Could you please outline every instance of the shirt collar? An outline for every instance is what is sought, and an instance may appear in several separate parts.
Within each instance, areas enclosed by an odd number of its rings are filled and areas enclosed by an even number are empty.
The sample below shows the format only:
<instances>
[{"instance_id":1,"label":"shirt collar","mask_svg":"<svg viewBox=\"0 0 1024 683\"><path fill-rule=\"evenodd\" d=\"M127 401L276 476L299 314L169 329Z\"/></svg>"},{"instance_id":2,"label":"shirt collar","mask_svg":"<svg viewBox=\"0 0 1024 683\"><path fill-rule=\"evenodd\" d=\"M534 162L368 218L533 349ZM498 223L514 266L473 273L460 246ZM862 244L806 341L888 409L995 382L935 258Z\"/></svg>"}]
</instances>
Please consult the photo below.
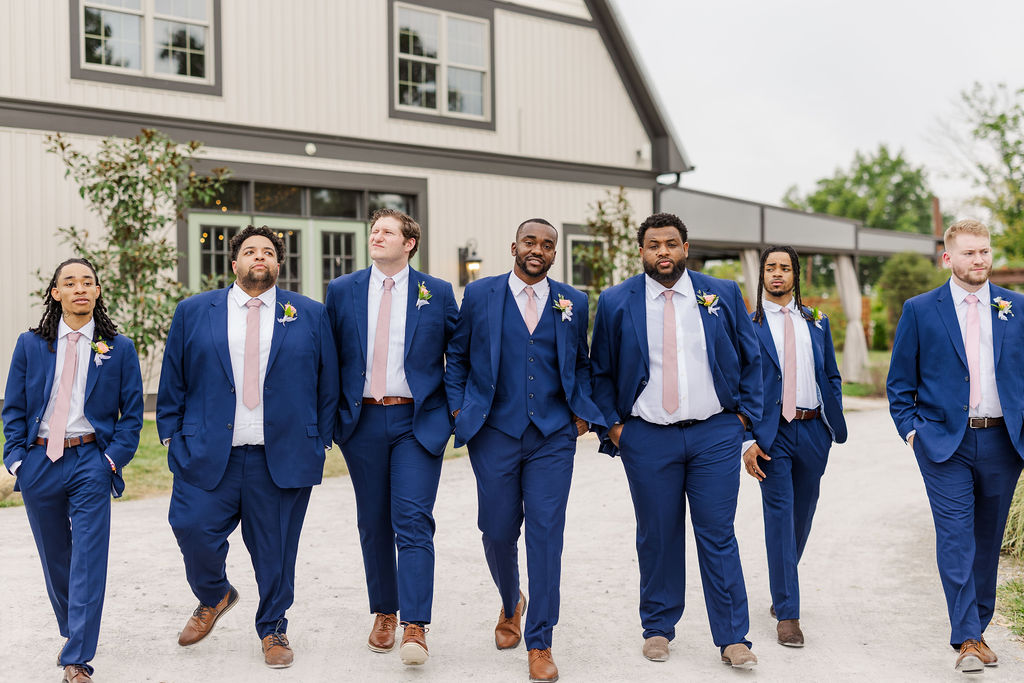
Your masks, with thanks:
<instances>
[{"instance_id":1,"label":"shirt collar","mask_svg":"<svg viewBox=\"0 0 1024 683\"><path fill-rule=\"evenodd\" d=\"M253 298L248 294L235 282L229 291L229 295L232 299L236 306L244 308L249 300ZM276 303L276 293L277 289L275 285L255 298L262 300L263 304L273 309Z\"/></svg>"},{"instance_id":2,"label":"shirt collar","mask_svg":"<svg viewBox=\"0 0 1024 683\"><path fill-rule=\"evenodd\" d=\"M664 292L670 289L679 294L684 297L693 297L694 293L693 286L688 274L688 270L684 269L683 273L671 288L666 287L654 279L649 275L645 274L646 295L653 300L658 298Z\"/></svg>"},{"instance_id":3,"label":"shirt collar","mask_svg":"<svg viewBox=\"0 0 1024 683\"><path fill-rule=\"evenodd\" d=\"M781 313L782 308L786 308L793 312L797 312L795 301L795 297L792 297L784 307L774 302L768 301L763 301L762 306L765 312L776 313Z\"/></svg>"},{"instance_id":4,"label":"shirt collar","mask_svg":"<svg viewBox=\"0 0 1024 683\"><path fill-rule=\"evenodd\" d=\"M87 339L92 341L95 327L95 319L92 318L76 332L80 333ZM62 317L58 326L57 339L62 338L71 333L76 331L70 328Z\"/></svg>"},{"instance_id":5,"label":"shirt collar","mask_svg":"<svg viewBox=\"0 0 1024 683\"><path fill-rule=\"evenodd\" d=\"M509 277L509 286L515 298L518 297L527 286L531 286L537 298L542 300L548 297L549 283L547 277L532 285L529 285L522 280L512 270Z\"/></svg>"},{"instance_id":6,"label":"shirt collar","mask_svg":"<svg viewBox=\"0 0 1024 683\"><path fill-rule=\"evenodd\" d=\"M375 264L371 264L370 275L370 279L371 285L382 290L384 281L387 277L391 277L394 280L396 288L404 286L409 277L409 268L408 264L393 276L386 276Z\"/></svg>"},{"instance_id":7,"label":"shirt collar","mask_svg":"<svg viewBox=\"0 0 1024 683\"><path fill-rule=\"evenodd\" d=\"M964 299L971 293L961 287L950 278L949 283L954 305L958 306L964 303ZM980 303L987 307L990 303L990 284L987 280L978 291L972 293L978 297Z\"/></svg>"}]
</instances>

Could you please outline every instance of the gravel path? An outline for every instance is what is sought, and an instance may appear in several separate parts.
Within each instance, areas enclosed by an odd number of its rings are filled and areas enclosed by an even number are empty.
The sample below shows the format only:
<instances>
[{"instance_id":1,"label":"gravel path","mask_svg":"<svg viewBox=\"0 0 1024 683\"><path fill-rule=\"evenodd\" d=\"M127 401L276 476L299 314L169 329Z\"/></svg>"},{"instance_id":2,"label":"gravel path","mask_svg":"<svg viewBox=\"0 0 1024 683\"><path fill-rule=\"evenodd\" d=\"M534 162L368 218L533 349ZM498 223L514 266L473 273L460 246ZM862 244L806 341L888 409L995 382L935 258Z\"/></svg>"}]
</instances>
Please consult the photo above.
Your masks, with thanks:
<instances>
[{"instance_id":1,"label":"gravel path","mask_svg":"<svg viewBox=\"0 0 1024 683\"><path fill-rule=\"evenodd\" d=\"M852 443L835 448L823 484L814 529L801 570L805 649L777 646L771 617L759 492L755 481L744 474L737 516L737 528L751 609L750 637L761 662L753 672L734 672L721 664L710 638L691 533L686 571L689 601L667 663L651 663L642 658L633 512L621 463L596 452L596 438L581 438L568 514L563 562L562 607L553 650L563 681L739 680L757 681L964 680L952 670L955 655L946 643L948 624L934 559L934 537L923 486L911 453L899 440L881 403L860 401L848 415ZM437 564L433 624L427 638L432 658L423 668L403 668L397 653L375 655L364 646L370 624L349 479L333 478L314 490L302 538L289 633L297 658L293 668L275 671L265 668L252 623L258 597L249 560L238 532L232 537L228 573L242 597L206 640L189 649L177 647L175 637L196 604L186 585L180 555L166 520L168 498L114 504L108 592L96 668L98 682L347 681L527 681L526 649L498 652L493 645L493 626L499 609L498 596L488 576L477 529L475 488L468 458L445 462L437 504ZM8 654L0 678L6 681L56 681L61 673L53 663L61 642L46 598L39 563L23 508L0 509L2 599L0 610ZM1024 681L1024 645L1001 626L992 625L986 639L1000 656L1001 666L985 671L984 680Z\"/></svg>"}]
</instances>

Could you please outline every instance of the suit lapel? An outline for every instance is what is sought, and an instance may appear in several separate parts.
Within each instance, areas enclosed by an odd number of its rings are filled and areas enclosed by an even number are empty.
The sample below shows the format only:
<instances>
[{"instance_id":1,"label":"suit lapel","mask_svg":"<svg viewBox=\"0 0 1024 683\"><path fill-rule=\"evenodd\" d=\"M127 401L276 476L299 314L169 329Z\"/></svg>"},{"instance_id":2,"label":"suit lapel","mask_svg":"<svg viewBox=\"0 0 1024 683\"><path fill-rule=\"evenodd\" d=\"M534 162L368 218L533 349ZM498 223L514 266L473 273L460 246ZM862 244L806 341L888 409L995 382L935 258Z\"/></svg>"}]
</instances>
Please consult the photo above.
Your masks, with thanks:
<instances>
[{"instance_id":1,"label":"suit lapel","mask_svg":"<svg viewBox=\"0 0 1024 683\"><path fill-rule=\"evenodd\" d=\"M90 349L88 364L86 386L84 400L87 402L97 382L101 366L97 366L95 362L95 351ZM92 340L86 340L83 338L79 343L88 343ZM114 347L111 347L111 352L115 351ZM109 360L104 362L110 362ZM112 355L112 353L107 355Z\"/></svg>"},{"instance_id":2,"label":"suit lapel","mask_svg":"<svg viewBox=\"0 0 1024 683\"><path fill-rule=\"evenodd\" d=\"M568 355L566 347L566 343L567 325L572 323L569 321L563 321L560 312L554 308L558 295L564 291L565 287L560 283L548 278L549 288L549 297L547 303L547 311L541 310L538 317L540 320L545 313L550 313L554 320L556 343L556 350L560 369L564 365Z\"/></svg>"},{"instance_id":3,"label":"suit lapel","mask_svg":"<svg viewBox=\"0 0 1024 683\"><path fill-rule=\"evenodd\" d=\"M230 361L227 328L227 308L229 300L230 285L218 296L214 298L209 311L210 332L213 340L213 344L224 371L229 381L233 384L234 380Z\"/></svg>"},{"instance_id":4,"label":"suit lapel","mask_svg":"<svg viewBox=\"0 0 1024 683\"><path fill-rule=\"evenodd\" d=\"M47 346L47 342L37 335L38 350L42 357L42 362L41 364L44 369L44 391L43 396L44 400L43 405L44 411L48 403L51 395L54 380L56 356L56 340L54 343L54 351L50 351Z\"/></svg>"},{"instance_id":5,"label":"suit lapel","mask_svg":"<svg viewBox=\"0 0 1024 683\"><path fill-rule=\"evenodd\" d=\"M946 328L948 334L959 357L966 369L967 363L964 344L951 292L950 292L948 284L940 288L936 303L939 316Z\"/></svg>"},{"instance_id":6,"label":"suit lapel","mask_svg":"<svg viewBox=\"0 0 1024 683\"><path fill-rule=\"evenodd\" d=\"M645 276L641 274L636 277L629 291L627 305L627 310L632 322L632 327L637 338L637 342L644 362L645 374L650 374L650 368L649 349L647 333L646 306L646 283Z\"/></svg>"},{"instance_id":7,"label":"suit lapel","mask_svg":"<svg viewBox=\"0 0 1024 683\"><path fill-rule=\"evenodd\" d=\"M271 346L266 371L268 375L284 343L285 338L291 325L295 324L300 316L304 314L308 315L309 311L296 311L296 320L288 323L278 322L276 316L276 310L272 312L273 320L273 330ZM288 294L279 288L276 288L276 302L280 304L290 303L287 301L282 301L282 293Z\"/></svg>"},{"instance_id":8,"label":"suit lapel","mask_svg":"<svg viewBox=\"0 0 1024 683\"><path fill-rule=\"evenodd\" d=\"M823 329L819 329L813 320L805 320L808 326L808 330L812 344L812 348L816 381L818 376L819 368L823 373L824 365L824 357L823 353L824 341L824 333Z\"/></svg>"},{"instance_id":9,"label":"suit lapel","mask_svg":"<svg viewBox=\"0 0 1024 683\"><path fill-rule=\"evenodd\" d=\"M413 338L419 321L420 313L420 308L417 308L418 294L418 287L422 279L421 275L410 266L409 272L405 334L404 349L404 358L408 359L408 357L413 345ZM424 306L430 306L429 302Z\"/></svg>"},{"instance_id":10,"label":"suit lapel","mask_svg":"<svg viewBox=\"0 0 1024 683\"><path fill-rule=\"evenodd\" d=\"M778 357L776 348L767 319L763 319L760 324L756 323L753 326L759 340L767 356L773 361L777 368L781 369L780 359Z\"/></svg>"},{"instance_id":11,"label":"suit lapel","mask_svg":"<svg viewBox=\"0 0 1024 683\"><path fill-rule=\"evenodd\" d=\"M991 307L992 325L994 366L997 367L1000 359L1001 349L1007 326L1012 318L1007 314L1007 320L1001 320L998 316L998 309L994 304ZM990 284L990 297L993 304L996 297L1002 297L1003 299L1010 300L1008 291Z\"/></svg>"},{"instance_id":12,"label":"suit lapel","mask_svg":"<svg viewBox=\"0 0 1024 683\"><path fill-rule=\"evenodd\" d=\"M370 278L370 267L356 274L351 291L351 301L353 308L353 318L356 326L362 363L363 368L366 364L368 335L368 290Z\"/></svg>"},{"instance_id":13,"label":"suit lapel","mask_svg":"<svg viewBox=\"0 0 1024 683\"><path fill-rule=\"evenodd\" d=\"M489 332L490 336L489 343L491 358L492 377L496 378L498 374L502 336L502 322L504 306L504 297L508 288L508 275L496 277L490 289L489 295L488 314Z\"/></svg>"},{"instance_id":14,"label":"suit lapel","mask_svg":"<svg viewBox=\"0 0 1024 683\"><path fill-rule=\"evenodd\" d=\"M719 316L722 312L723 305L720 292L708 287L704 278L696 273L689 271L691 283L702 321L706 347L706 351L709 365L713 373L716 366L715 357L717 330L719 324ZM720 296L716 305L718 314L712 314L707 306L701 304L697 294L698 291L703 291L707 294L715 294Z\"/></svg>"}]
</instances>

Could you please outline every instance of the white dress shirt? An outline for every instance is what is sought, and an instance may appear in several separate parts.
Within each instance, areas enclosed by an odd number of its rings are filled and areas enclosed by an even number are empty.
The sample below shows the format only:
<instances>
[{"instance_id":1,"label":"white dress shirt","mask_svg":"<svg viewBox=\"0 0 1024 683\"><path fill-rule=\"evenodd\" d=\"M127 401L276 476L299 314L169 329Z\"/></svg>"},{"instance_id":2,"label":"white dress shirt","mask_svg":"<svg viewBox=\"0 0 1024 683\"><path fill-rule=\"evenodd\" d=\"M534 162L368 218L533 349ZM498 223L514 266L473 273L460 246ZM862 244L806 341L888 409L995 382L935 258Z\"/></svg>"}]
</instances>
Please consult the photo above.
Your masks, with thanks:
<instances>
[{"instance_id":1,"label":"white dress shirt","mask_svg":"<svg viewBox=\"0 0 1024 683\"><path fill-rule=\"evenodd\" d=\"M95 431L84 415L85 392L91 352L90 343L94 336L95 321L91 320L76 331L83 335L77 343L78 362L70 400L65 438L78 437ZM66 336L74 331L61 319L58 327L56 349L56 362L51 393L38 430L38 437L48 438L50 433L50 421L55 408L56 400L61 381L68 341ZM112 344L112 340L104 340Z\"/></svg>"},{"instance_id":2,"label":"white dress shirt","mask_svg":"<svg viewBox=\"0 0 1024 683\"><path fill-rule=\"evenodd\" d=\"M404 369L405 339L410 271L408 265L392 277L395 283L391 291L391 302L385 390L385 395L412 398L412 393L407 381ZM384 282L387 277L374 263L370 269L370 277L368 289L366 366L363 397L373 396L370 389L374 356L374 347L380 306L384 291Z\"/></svg>"},{"instance_id":3,"label":"white dress shirt","mask_svg":"<svg viewBox=\"0 0 1024 683\"><path fill-rule=\"evenodd\" d=\"M243 401L245 347L248 309L246 304L252 297L243 291L236 282L229 291L227 305L227 326L229 353L232 369L236 400L232 446L264 445L264 404L263 391L277 313L276 287L272 287L257 297L264 303L259 310L259 388L260 402L253 410L248 409Z\"/></svg>"},{"instance_id":4,"label":"white dress shirt","mask_svg":"<svg viewBox=\"0 0 1024 683\"><path fill-rule=\"evenodd\" d=\"M544 317L547 308L550 296L550 284L546 277L534 285L529 285L520 279L513 270L509 277L509 285L515 301L525 322L525 308L529 297L525 292L525 287L530 286L534 289L538 315L538 322Z\"/></svg>"},{"instance_id":5,"label":"white dress shirt","mask_svg":"<svg viewBox=\"0 0 1024 683\"><path fill-rule=\"evenodd\" d=\"M1003 414L997 390L994 362L991 298L989 283L986 282L975 294L979 300L978 309L980 326L979 363L981 391L981 401L977 407L969 407L969 417L999 417ZM964 300L969 293L950 279L949 284L962 338L966 347L966 321L968 305ZM997 320L997 324L1006 324Z\"/></svg>"},{"instance_id":6,"label":"white dress shirt","mask_svg":"<svg viewBox=\"0 0 1024 683\"><path fill-rule=\"evenodd\" d=\"M675 308L679 403L676 412L668 414L663 407L663 324L666 299L661 294L668 289L649 276L645 274L645 295L650 376L647 384L634 404L631 414L654 424L669 424L690 419L703 420L721 412L723 408L718 400L709 363L702 319L688 272L684 270L683 274L671 289L676 292L670 301Z\"/></svg>"}]
</instances>

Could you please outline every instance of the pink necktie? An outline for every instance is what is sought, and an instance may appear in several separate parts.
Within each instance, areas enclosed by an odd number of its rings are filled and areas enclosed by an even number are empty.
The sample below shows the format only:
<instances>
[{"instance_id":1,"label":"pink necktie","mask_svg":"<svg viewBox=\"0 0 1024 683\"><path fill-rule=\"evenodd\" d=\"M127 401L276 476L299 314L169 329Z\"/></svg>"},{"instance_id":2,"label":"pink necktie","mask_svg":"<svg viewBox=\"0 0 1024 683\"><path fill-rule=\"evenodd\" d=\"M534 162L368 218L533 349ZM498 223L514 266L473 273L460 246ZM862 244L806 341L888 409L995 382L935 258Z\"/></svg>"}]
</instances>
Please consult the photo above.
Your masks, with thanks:
<instances>
[{"instance_id":1,"label":"pink necktie","mask_svg":"<svg viewBox=\"0 0 1024 683\"><path fill-rule=\"evenodd\" d=\"M260 404L259 376L260 354L260 341L259 337L260 325L260 308L263 302L257 298L252 298L245 304L248 308L246 322L246 332L244 352L243 377L243 403L250 410L254 409Z\"/></svg>"},{"instance_id":2,"label":"pink necktie","mask_svg":"<svg viewBox=\"0 0 1024 683\"><path fill-rule=\"evenodd\" d=\"M796 354L795 331L790 309L784 306L781 310L784 315L784 344L783 377L782 416L787 422L792 421L796 413Z\"/></svg>"},{"instance_id":3,"label":"pink necktie","mask_svg":"<svg viewBox=\"0 0 1024 683\"><path fill-rule=\"evenodd\" d=\"M669 416L673 415L678 408L679 402L678 379L678 356L676 334L676 317L672 297L674 290L667 290L662 293L665 299L663 322L663 343L662 352L663 374L663 408Z\"/></svg>"},{"instance_id":4,"label":"pink necktie","mask_svg":"<svg viewBox=\"0 0 1024 683\"><path fill-rule=\"evenodd\" d=\"M390 323L392 299L392 289L395 283L391 277L384 279L384 288L378 313L376 330L374 342L370 389L372 397L379 402L385 396L390 327Z\"/></svg>"},{"instance_id":5,"label":"pink necktie","mask_svg":"<svg viewBox=\"0 0 1024 683\"><path fill-rule=\"evenodd\" d=\"M536 301L536 296L534 290L531 286L526 286L524 290L527 295L527 300L525 308L524 317L525 322L530 333L532 335L537 326L539 320L539 316Z\"/></svg>"},{"instance_id":6,"label":"pink necktie","mask_svg":"<svg viewBox=\"0 0 1024 683\"><path fill-rule=\"evenodd\" d=\"M51 461L55 462L63 456L65 439L72 391L77 369L78 354L77 349L77 343L83 334L77 332L72 332L67 335L65 356L54 410L49 421L49 436L46 449L46 454Z\"/></svg>"},{"instance_id":7,"label":"pink necktie","mask_svg":"<svg viewBox=\"0 0 1024 683\"><path fill-rule=\"evenodd\" d=\"M980 372L980 320L978 308L979 298L972 293L964 298L968 305L967 309L965 342L970 384L970 406L973 408L979 406L981 399Z\"/></svg>"}]
</instances>

